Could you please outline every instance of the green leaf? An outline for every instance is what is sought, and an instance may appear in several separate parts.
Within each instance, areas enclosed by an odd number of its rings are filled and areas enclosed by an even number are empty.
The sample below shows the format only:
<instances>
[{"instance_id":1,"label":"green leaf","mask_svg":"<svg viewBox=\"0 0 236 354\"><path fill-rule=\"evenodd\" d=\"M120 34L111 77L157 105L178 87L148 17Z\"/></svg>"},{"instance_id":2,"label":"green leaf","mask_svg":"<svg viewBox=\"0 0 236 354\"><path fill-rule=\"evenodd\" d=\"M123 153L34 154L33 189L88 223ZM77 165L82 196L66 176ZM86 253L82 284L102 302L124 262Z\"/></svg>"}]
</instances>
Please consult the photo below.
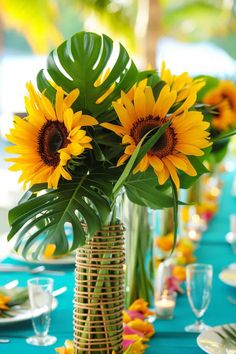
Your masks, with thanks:
<instances>
[{"instance_id":1,"label":"green leaf","mask_svg":"<svg viewBox=\"0 0 236 354\"><path fill-rule=\"evenodd\" d=\"M75 179L70 182L61 182L57 190L44 190L45 194L32 198L32 190L36 190L41 189L40 185L30 190L27 201L27 193L20 205L9 211L9 220L11 227L8 237L9 240L17 235L17 240L15 248L21 250L25 257L34 245L36 257L42 252L48 243L52 243L56 245L56 255L67 253L69 249L72 250L84 244L85 240L85 232L91 236L100 229L101 225L105 223L111 210L109 201L111 197L112 184L110 181L110 176L99 173L93 173L93 176L85 175L84 177ZM72 243L69 248L65 227L69 223L72 227ZM86 230L83 226L86 225Z\"/></svg>"},{"instance_id":2,"label":"green leaf","mask_svg":"<svg viewBox=\"0 0 236 354\"><path fill-rule=\"evenodd\" d=\"M88 32L79 32L50 53L47 60L47 70L39 72L37 79L38 86L41 92L46 89L45 93L52 102L55 98L55 89L49 81L53 81L58 85L62 87L68 93L74 89L79 88L80 94L73 106L74 110L81 110L86 113L87 112L99 118L99 122L106 121L106 114L109 113L112 101L117 100L120 96L121 90L126 92L133 86L137 79L138 73L137 68L122 45L115 47L113 41L107 36L103 34L102 36ZM95 86L96 81L106 70L109 64L110 70L109 75L101 85ZM113 88L107 97L101 103L97 104L96 101L107 92L108 88Z\"/></svg>"},{"instance_id":3,"label":"green leaf","mask_svg":"<svg viewBox=\"0 0 236 354\"><path fill-rule=\"evenodd\" d=\"M180 179L180 188L187 189L192 186L193 183L203 174L209 172L208 170L200 160L200 159L194 156L188 156L188 158L190 162L195 169L197 173L197 175L195 176L190 176L186 174L181 172L179 175Z\"/></svg>"},{"instance_id":4,"label":"green leaf","mask_svg":"<svg viewBox=\"0 0 236 354\"><path fill-rule=\"evenodd\" d=\"M221 141L230 137L236 134L236 129L232 129L234 130L231 130L226 133L221 134L218 136L214 138L213 137L213 142L216 142Z\"/></svg>"},{"instance_id":5,"label":"green leaf","mask_svg":"<svg viewBox=\"0 0 236 354\"><path fill-rule=\"evenodd\" d=\"M122 174L115 185L113 189L113 194L116 195L124 184L126 180L130 174L132 170L142 159L145 155L157 142L164 133L167 128L171 123L171 120L170 120L164 124L160 128L155 128L146 133L140 141L136 147L125 168ZM150 137L146 143L143 142L147 139L147 138L149 134L153 133L156 129L158 130Z\"/></svg>"},{"instance_id":6,"label":"green leaf","mask_svg":"<svg viewBox=\"0 0 236 354\"><path fill-rule=\"evenodd\" d=\"M173 201L173 208L174 226L174 239L173 246L171 251L171 255L172 254L175 248L177 241L178 222L178 194L177 189L172 179L171 180L172 189Z\"/></svg>"},{"instance_id":7,"label":"green leaf","mask_svg":"<svg viewBox=\"0 0 236 354\"><path fill-rule=\"evenodd\" d=\"M196 79L201 78L206 82L205 86L198 92L197 99L198 102L202 102L203 99L206 94L213 89L218 86L219 82L219 78L218 80L217 78L205 75L200 75L202 76L197 76Z\"/></svg>"},{"instance_id":8,"label":"green leaf","mask_svg":"<svg viewBox=\"0 0 236 354\"><path fill-rule=\"evenodd\" d=\"M133 203L152 208L153 209L160 209L173 206L173 200L171 194L171 192L169 188L159 186L157 178L152 168L149 168L146 172L142 173L138 173L134 175L133 174L129 176L124 185L126 192L128 197Z\"/></svg>"}]
</instances>

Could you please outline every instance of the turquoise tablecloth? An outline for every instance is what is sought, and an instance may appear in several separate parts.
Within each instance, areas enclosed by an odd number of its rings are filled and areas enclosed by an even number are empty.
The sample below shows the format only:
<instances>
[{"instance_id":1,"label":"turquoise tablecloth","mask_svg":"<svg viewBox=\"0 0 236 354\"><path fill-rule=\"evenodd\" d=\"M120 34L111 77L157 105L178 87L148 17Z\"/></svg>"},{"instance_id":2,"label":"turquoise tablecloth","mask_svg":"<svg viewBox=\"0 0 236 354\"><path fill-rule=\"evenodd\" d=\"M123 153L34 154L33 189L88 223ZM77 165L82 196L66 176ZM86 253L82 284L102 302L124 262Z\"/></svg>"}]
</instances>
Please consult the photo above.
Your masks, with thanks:
<instances>
[{"instance_id":1,"label":"turquoise tablecloth","mask_svg":"<svg viewBox=\"0 0 236 354\"><path fill-rule=\"evenodd\" d=\"M230 295L236 298L236 289L223 284L218 278L219 272L230 263L235 261L231 248L225 241L225 235L229 230L229 214L236 213L236 197L231 197L231 189L233 173L224 175L224 184L223 193L220 202L219 212L212 223L210 223L208 231L205 233L200 246L196 253L199 262L211 263L214 267L213 295L211 303L204 317L206 323L213 326L220 324L236 322L236 306L231 304L226 297ZM194 317L190 309L186 296L179 296L177 302L174 319L168 321L160 320L155 323L156 335L150 340L150 346L145 353L150 354L172 354L176 353L185 354L197 354L204 353L197 347L195 334L189 334L184 332L184 327L194 321ZM56 336L58 339L56 346L61 346L66 338L72 338L72 308L73 286L73 267L68 266L64 268L67 274L63 277L59 276L55 277L55 289L66 284L69 290L58 298L59 306L52 314L51 334ZM31 346L25 343L25 338L33 334L32 330L31 321L4 327L0 327L0 337L11 337L11 343L6 345L0 343L0 354L20 354L53 353L53 347L44 347L40 348ZM31 276L24 274L1 274L0 279L0 285L18 277L21 286L25 286L27 279ZM10 262L9 258L6 262Z\"/></svg>"}]
</instances>

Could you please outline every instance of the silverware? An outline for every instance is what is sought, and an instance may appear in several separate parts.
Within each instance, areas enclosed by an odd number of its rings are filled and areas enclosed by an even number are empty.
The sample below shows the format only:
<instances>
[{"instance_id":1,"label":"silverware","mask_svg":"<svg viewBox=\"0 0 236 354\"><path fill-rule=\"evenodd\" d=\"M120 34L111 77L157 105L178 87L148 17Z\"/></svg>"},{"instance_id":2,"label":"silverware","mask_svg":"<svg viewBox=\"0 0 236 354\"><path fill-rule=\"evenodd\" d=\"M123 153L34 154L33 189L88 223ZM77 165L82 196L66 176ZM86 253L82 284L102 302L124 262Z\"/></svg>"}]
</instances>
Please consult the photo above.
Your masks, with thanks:
<instances>
[{"instance_id":1,"label":"silverware","mask_svg":"<svg viewBox=\"0 0 236 354\"><path fill-rule=\"evenodd\" d=\"M0 272L27 272L33 274L37 274L42 273L54 275L65 275L65 272L56 270L46 269L45 266L39 266L32 268L28 266L15 265L9 264L1 264L0 267Z\"/></svg>"},{"instance_id":2,"label":"silverware","mask_svg":"<svg viewBox=\"0 0 236 354\"><path fill-rule=\"evenodd\" d=\"M12 281L11 281L7 283L3 286L5 289L10 290L18 286L19 282L18 280L14 280Z\"/></svg>"},{"instance_id":3,"label":"silverware","mask_svg":"<svg viewBox=\"0 0 236 354\"><path fill-rule=\"evenodd\" d=\"M67 291L67 287L65 286L62 287L58 289L53 291L52 294L54 297L58 296Z\"/></svg>"},{"instance_id":4,"label":"silverware","mask_svg":"<svg viewBox=\"0 0 236 354\"><path fill-rule=\"evenodd\" d=\"M0 338L0 344L5 344L10 342L10 339Z\"/></svg>"}]
</instances>

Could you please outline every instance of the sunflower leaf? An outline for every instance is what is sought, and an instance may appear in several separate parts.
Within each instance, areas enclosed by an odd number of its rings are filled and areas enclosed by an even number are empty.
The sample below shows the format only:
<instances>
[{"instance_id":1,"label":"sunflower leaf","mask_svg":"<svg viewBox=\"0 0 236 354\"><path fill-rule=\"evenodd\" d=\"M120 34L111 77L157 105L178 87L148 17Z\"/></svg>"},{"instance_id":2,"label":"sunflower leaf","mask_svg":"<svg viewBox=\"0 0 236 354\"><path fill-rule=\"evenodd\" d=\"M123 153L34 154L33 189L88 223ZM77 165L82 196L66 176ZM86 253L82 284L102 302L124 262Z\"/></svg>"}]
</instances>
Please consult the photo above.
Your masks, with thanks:
<instances>
[{"instance_id":1,"label":"sunflower leaf","mask_svg":"<svg viewBox=\"0 0 236 354\"><path fill-rule=\"evenodd\" d=\"M60 46L49 54L47 62L47 70L39 72L37 79L38 86L41 92L46 89L45 95L53 102L55 98L55 89L50 81L52 81L69 93L75 88L79 88L80 94L73 106L74 110L79 111L88 112L97 117L99 116L99 121L106 121L106 114L101 115L101 113L109 113L112 101L117 100L120 96L121 89L126 93L134 84L137 80L138 70L125 49L121 44L116 47L111 39L104 34L101 36L94 33L86 32L79 32L70 39L61 44ZM110 70L109 74L99 86L95 83L106 71L110 64ZM96 103L102 96L104 96L100 103Z\"/></svg>"}]
</instances>

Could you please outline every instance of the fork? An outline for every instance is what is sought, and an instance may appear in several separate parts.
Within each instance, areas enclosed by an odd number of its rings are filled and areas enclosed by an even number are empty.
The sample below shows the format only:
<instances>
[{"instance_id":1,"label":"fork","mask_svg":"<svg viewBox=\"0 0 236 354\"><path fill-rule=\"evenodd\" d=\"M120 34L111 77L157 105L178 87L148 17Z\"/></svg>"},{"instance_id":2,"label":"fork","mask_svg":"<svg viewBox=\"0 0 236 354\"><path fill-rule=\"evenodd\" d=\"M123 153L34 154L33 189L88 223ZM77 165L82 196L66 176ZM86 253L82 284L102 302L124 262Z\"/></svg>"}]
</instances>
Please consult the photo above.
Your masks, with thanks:
<instances>
[{"instance_id":1,"label":"fork","mask_svg":"<svg viewBox=\"0 0 236 354\"><path fill-rule=\"evenodd\" d=\"M0 338L0 344L5 344L10 342L10 339L4 338Z\"/></svg>"}]
</instances>

